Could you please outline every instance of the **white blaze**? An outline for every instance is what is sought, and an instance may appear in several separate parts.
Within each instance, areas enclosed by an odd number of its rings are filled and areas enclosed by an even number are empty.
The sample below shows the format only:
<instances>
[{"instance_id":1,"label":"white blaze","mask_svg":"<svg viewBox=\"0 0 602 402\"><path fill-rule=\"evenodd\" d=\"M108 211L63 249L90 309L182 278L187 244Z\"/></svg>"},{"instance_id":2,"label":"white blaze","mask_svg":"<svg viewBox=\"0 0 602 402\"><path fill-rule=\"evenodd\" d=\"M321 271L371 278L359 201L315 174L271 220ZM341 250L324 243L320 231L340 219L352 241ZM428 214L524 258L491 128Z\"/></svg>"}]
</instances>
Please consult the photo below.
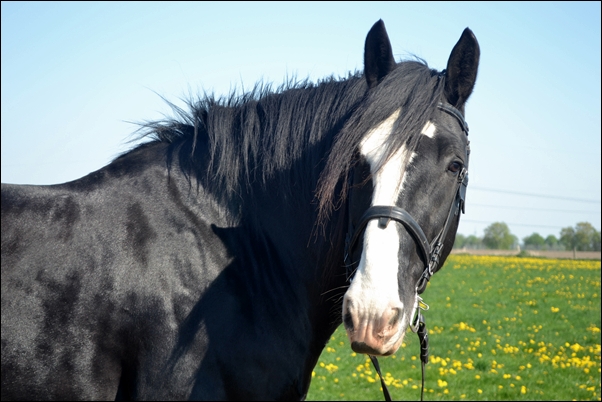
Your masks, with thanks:
<instances>
[{"instance_id":1,"label":"white blaze","mask_svg":"<svg viewBox=\"0 0 602 402\"><path fill-rule=\"evenodd\" d=\"M435 134L436 128L436 126L432 123L429 120L425 125L422 131L422 134L430 138L433 138Z\"/></svg>"},{"instance_id":2,"label":"white blaze","mask_svg":"<svg viewBox=\"0 0 602 402\"><path fill-rule=\"evenodd\" d=\"M406 310L399 298L398 287L398 257L400 240L397 225L392 222L383 229L378 227L378 220L371 220L366 227L364 235L364 245L359 265L353 281L348 291L348 295L356 302L362 301L362 306L358 308L369 316L377 317L392 306L397 306L403 310L403 321L400 327L400 335L404 333L409 323L412 305ZM385 145L392 132L400 111L398 110L374 129L367 133L360 145L360 152L370 165L374 185L373 196L371 205L395 205L406 179L404 162L408 151L405 146L400 149L383 165L386 150ZM422 134L432 138L437 128L430 121L423 127ZM413 152L407 162L409 164L416 155ZM390 342L394 343L399 337L393 337ZM381 169L375 170L382 165Z\"/></svg>"}]
</instances>

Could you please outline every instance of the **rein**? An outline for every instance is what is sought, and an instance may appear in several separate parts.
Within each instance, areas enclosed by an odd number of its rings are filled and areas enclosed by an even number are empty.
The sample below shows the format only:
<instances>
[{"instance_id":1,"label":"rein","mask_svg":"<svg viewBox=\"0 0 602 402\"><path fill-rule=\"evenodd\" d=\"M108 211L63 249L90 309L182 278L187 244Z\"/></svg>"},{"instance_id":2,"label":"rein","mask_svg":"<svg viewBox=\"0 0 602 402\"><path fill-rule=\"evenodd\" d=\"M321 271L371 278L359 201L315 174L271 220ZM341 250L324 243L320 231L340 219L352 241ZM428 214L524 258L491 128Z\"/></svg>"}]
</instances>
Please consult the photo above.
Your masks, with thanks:
<instances>
[{"instance_id":1,"label":"rein","mask_svg":"<svg viewBox=\"0 0 602 402\"><path fill-rule=\"evenodd\" d=\"M424 270L416 285L417 298L412 313L412 319L410 323L410 329L418 335L420 343L420 355L422 376L421 401L423 400L425 371L425 366L428 362L428 334L425 319L421 312L430 309L419 295L423 293L429 281L439 264L439 260L443 245L453 219L458 220L460 216L459 212L465 213L465 198L468 181L468 158L471 150L467 143L466 154L466 163L458 175L456 187L456 194L450 208L444 226L430 243L421 227L405 209L394 206L384 206L378 205L369 207L361 217L358 225L355 229L350 218L345 244L344 262L347 269L347 279L350 283L356 270L350 269L354 264L350 261L352 252L359 238L371 220L378 219L378 228L385 229L391 220L401 223L411 235L419 249L425 263ZM468 126L461 112L451 105L439 103L437 108L456 118L460 124L464 133L468 137ZM391 401L390 395L381 373L376 356L369 355L381 382L384 397L386 401Z\"/></svg>"}]
</instances>

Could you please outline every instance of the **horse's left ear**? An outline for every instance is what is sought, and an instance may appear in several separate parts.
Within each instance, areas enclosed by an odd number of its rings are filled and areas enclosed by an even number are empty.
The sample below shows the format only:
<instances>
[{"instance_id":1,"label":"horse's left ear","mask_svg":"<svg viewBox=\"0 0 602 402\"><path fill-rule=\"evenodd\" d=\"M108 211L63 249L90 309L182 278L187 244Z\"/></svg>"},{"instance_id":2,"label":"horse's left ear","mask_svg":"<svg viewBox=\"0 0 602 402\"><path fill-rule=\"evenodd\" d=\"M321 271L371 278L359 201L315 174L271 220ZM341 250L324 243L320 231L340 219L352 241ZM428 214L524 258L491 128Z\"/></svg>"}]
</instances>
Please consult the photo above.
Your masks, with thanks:
<instances>
[{"instance_id":1,"label":"horse's left ear","mask_svg":"<svg viewBox=\"0 0 602 402\"><path fill-rule=\"evenodd\" d=\"M475 84L480 56L480 49L476 37L470 29L466 28L463 32L461 37L453 49L450 55L447 66L446 74L445 95L448 102L455 107L461 109L472 92Z\"/></svg>"},{"instance_id":2,"label":"horse's left ear","mask_svg":"<svg viewBox=\"0 0 602 402\"><path fill-rule=\"evenodd\" d=\"M367 35L365 43L364 60L364 74L369 88L373 88L391 71L396 67L389 38L385 28L384 22L381 19L375 23Z\"/></svg>"}]
</instances>

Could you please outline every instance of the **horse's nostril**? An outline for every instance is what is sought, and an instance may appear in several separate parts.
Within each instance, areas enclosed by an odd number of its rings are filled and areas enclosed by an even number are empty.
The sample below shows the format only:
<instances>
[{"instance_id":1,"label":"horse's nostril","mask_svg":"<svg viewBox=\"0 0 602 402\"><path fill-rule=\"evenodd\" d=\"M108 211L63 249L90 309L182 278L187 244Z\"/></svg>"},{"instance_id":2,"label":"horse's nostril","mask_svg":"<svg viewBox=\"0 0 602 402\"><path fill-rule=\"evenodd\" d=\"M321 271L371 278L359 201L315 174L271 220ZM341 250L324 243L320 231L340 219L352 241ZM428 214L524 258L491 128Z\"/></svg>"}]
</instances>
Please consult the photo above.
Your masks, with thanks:
<instances>
[{"instance_id":1,"label":"horse's nostril","mask_svg":"<svg viewBox=\"0 0 602 402\"><path fill-rule=\"evenodd\" d=\"M353 320L350 312L348 310L344 315L344 325L347 330L353 330Z\"/></svg>"},{"instance_id":2,"label":"horse's nostril","mask_svg":"<svg viewBox=\"0 0 602 402\"><path fill-rule=\"evenodd\" d=\"M389 324L391 326L395 325L399 320L401 317L401 309L399 308L393 308L394 312L393 315L389 321L388 325Z\"/></svg>"}]
</instances>

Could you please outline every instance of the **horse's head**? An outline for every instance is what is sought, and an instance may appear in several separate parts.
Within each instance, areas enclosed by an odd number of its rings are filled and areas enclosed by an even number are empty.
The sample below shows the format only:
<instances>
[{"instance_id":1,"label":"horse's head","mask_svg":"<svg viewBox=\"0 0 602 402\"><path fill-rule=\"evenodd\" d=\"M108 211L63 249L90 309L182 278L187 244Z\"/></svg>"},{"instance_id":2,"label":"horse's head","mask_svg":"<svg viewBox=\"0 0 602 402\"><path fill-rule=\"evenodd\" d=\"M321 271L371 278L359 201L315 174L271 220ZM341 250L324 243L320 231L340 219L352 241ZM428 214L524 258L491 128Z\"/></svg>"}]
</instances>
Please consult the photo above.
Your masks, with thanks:
<instances>
[{"instance_id":1,"label":"horse's head","mask_svg":"<svg viewBox=\"0 0 602 402\"><path fill-rule=\"evenodd\" d=\"M438 270L451 250L454 241L467 183L468 152L468 129L464 120L464 106L474 87L479 59L479 46L473 33L467 28L453 49L444 72L438 73L417 62L395 63L390 44L383 22L379 20L368 33L365 48L365 77L368 83L367 106L359 108L348 124L356 124L371 111L388 110L387 115L379 117L379 122L363 132L354 167L350 169L348 255L346 263L351 266L354 274L343 301L343 321L353 348L356 352L378 355L390 355L398 349L413 318L419 298L431 274ZM427 72L408 79L408 70L421 68ZM391 94L398 92L401 103L391 107ZM419 94L421 89L429 93Z\"/></svg>"}]
</instances>

